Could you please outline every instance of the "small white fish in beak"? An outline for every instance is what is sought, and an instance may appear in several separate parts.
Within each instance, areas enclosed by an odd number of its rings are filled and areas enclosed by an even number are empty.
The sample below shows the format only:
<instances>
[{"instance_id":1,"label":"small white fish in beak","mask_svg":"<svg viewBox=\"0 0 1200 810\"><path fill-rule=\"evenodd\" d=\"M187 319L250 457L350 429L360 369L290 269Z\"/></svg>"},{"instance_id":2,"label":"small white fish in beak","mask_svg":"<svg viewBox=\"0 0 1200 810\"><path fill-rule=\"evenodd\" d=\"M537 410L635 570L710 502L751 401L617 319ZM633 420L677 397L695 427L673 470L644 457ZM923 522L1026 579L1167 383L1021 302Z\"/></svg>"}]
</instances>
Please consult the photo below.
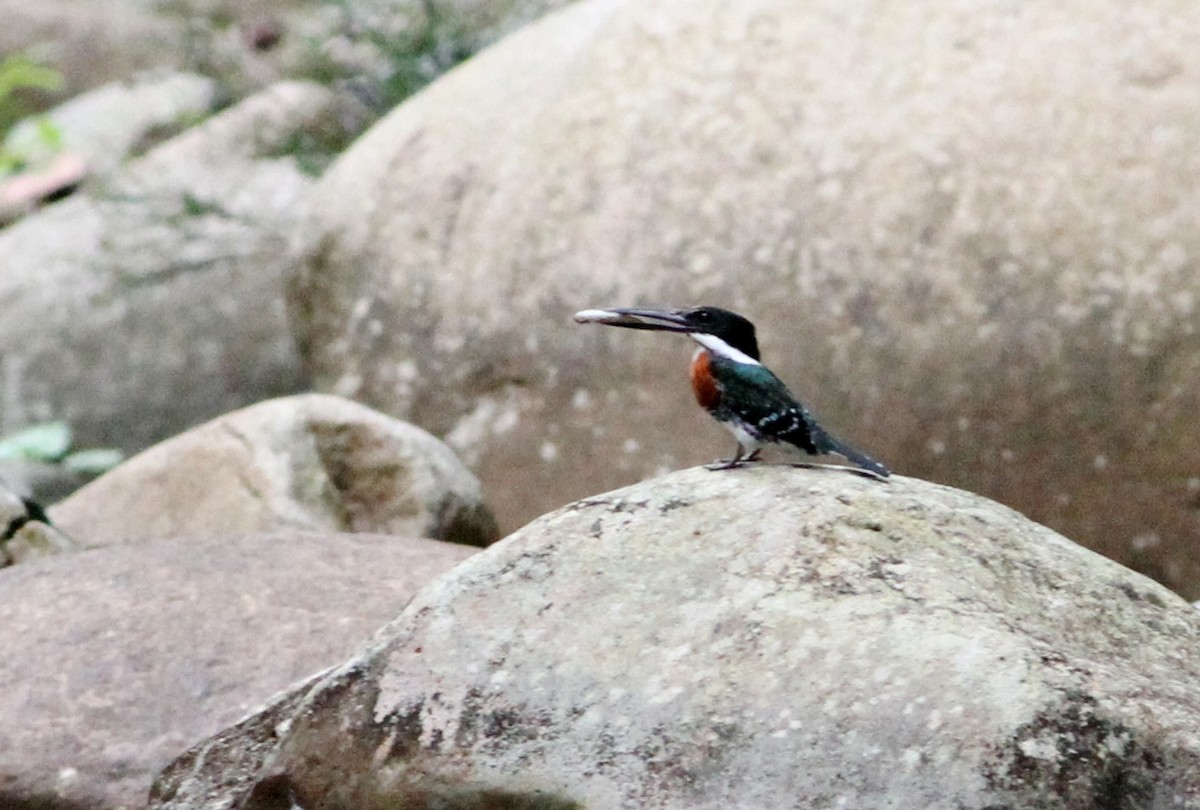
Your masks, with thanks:
<instances>
[{"instance_id":1,"label":"small white fish in beak","mask_svg":"<svg viewBox=\"0 0 1200 810\"><path fill-rule=\"evenodd\" d=\"M573 317L576 323L595 323L610 324L620 321L626 317L616 312L610 310L594 309L587 309L576 312Z\"/></svg>"}]
</instances>

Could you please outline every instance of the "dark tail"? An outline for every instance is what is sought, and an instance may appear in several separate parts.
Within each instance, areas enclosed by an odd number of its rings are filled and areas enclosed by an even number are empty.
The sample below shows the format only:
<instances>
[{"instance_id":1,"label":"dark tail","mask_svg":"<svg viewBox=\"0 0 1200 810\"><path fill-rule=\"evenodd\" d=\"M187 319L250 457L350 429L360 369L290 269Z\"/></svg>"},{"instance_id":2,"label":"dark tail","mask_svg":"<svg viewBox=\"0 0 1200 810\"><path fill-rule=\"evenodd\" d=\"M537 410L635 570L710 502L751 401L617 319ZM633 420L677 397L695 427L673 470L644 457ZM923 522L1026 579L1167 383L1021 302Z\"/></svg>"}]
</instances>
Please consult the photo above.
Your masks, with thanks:
<instances>
[{"instance_id":1,"label":"dark tail","mask_svg":"<svg viewBox=\"0 0 1200 810\"><path fill-rule=\"evenodd\" d=\"M813 437L818 453L830 453L842 456L853 464L882 477L890 477L890 471L885 465L845 444L834 438L819 428Z\"/></svg>"}]
</instances>

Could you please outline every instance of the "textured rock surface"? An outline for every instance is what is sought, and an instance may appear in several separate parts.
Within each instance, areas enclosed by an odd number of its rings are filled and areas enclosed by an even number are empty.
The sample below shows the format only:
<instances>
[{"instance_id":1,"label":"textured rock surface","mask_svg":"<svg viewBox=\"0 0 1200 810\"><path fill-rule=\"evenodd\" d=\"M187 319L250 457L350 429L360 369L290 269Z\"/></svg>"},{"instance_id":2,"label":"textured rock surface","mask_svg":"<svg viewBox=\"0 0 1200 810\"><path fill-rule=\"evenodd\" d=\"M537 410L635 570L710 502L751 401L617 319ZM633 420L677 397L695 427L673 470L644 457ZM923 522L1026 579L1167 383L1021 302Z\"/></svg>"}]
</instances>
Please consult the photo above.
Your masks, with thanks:
<instances>
[{"instance_id":1,"label":"textured rock surface","mask_svg":"<svg viewBox=\"0 0 1200 810\"><path fill-rule=\"evenodd\" d=\"M366 653L178 761L156 785L154 807L302 807L735 808L1188 808L1200 804L1200 618L1189 604L1161 586L979 496L901 477L884 484L838 471L760 467L723 473L694 469L576 503L536 521L424 589Z\"/></svg>"},{"instance_id":2,"label":"textured rock surface","mask_svg":"<svg viewBox=\"0 0 1200 810\"><path fill-rule=\"evenodd\" d=\"M312 84L277 85L152 150L90 194L74 196L0 232L0 434L47 418L68 420L80 445L139 450L196 423L252 402L306 388L280 297L287 247L298 204L313 182L296 163L297 143L337 128L339 101L332 93Z\"/></svg>"},{"instance_id":3,"label":"textured rock surface","mask_svg":"<svg viewBox=\"0 0 1200 810\"><path fill-rule=\"evenodd\" d=\"M95 550L25 564L0 572L0 600L5 607L0 629L0 675L7 686L0 695L0 807L135 808L143 806L153 774L188 745L219 730L297 680L343 659L381 624L394 616L417 589L473 552L462 546L390 536L287 533L269 535L192 537Z\"/></svg>"},{"instance_id":4,"label":"textured rock surface","mask_svg":"<svg viewBox=\"0 0 1200 810\"><path fill-rule=\"evenodd\" d=\"M439 81L364 136L322 180L308 226L308 257L295 289L295 311L319 385L396 413L446 438L476 467L503 526L512 526L575 497L727 452L728 436L694 409L681 378L689 347L668 338L572 327L569 313L586 305L715 303L743 311L759 323L765 358L831 428L905 472L983 492L1183 590L1200 581L1200 558L1191 551L1198 525L1200 444L1193 415L1200 410L1200 231L1200 156L1188 135L1200 122L1200 7L1173 2L941 3L932 8L896 0L872 4L763 2L588 0L532 25Z\"/></svg>"},{"instance_id":5,"label":"textured rock surface","mask_svg":"<svg viewBox=\"0 0 1200 810\"><path fill-rule=\"evenodd\" d=\"M444 444L423 431L358 404L328 395L299 395L255 405L217 419L142 452L50 509L53 521L91 546L194 533L267 531L280 528L401 534L483 546L498 538L495 522L484 503L477 479Z\"/></svg>"}]
</instances>

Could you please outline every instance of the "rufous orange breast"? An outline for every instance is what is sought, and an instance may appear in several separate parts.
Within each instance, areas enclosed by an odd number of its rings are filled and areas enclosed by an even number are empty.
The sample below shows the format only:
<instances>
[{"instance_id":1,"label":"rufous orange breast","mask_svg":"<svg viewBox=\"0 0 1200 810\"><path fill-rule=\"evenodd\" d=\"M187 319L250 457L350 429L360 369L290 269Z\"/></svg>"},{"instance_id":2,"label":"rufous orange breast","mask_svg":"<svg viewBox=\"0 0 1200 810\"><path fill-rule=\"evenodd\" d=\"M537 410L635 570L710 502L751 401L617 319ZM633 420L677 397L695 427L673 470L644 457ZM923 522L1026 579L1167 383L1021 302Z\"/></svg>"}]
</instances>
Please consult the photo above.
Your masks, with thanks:
<instances>
[{"instance_id":1,"label":"rufous orange breast","mask_svg":"<svg viewBox=\"0 0 1200 810\"><path fill-rule=\"evenodd\" d=\"M721 397L720 390L711 370L711 355L706 349L698 349L695 354L692 361L690 376L693 392L698 403L708 411L712 411L718 407Z\"/></svg>"}]
</instances>

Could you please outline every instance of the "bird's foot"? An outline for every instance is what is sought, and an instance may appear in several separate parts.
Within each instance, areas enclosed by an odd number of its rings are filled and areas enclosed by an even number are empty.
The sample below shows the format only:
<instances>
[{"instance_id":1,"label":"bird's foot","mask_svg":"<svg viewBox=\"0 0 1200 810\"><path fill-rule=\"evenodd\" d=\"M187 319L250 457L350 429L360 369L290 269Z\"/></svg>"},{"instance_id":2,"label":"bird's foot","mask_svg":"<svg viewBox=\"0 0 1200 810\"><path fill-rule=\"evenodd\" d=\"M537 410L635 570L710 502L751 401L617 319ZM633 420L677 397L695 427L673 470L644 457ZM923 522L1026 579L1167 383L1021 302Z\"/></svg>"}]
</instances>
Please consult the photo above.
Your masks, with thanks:
<instances>
[{"instance_id":1,"label":"bird's foot","mask_svg":"<svg viewBox=\"0 0 1200 810\"><path fill-rule=\"evenodd\" d=\"M747 459L719 459L709 464L704 465L705 469L712 471L732 469L743 466L748 461Z\"/></svg>"},{"instance_id":2,"label":"bird's foot","mask_svg":"<svg viewBox=\"0 0 1200 810\"><path fill-rule=\"evenodd\" d=\"M739 455L729 459L719 459L711 464L705 465L705 469L712 470L722 470L738 468L747 464L759 461L760 451L757 449L747 455Z\"/></svg>"}]
</instances>

